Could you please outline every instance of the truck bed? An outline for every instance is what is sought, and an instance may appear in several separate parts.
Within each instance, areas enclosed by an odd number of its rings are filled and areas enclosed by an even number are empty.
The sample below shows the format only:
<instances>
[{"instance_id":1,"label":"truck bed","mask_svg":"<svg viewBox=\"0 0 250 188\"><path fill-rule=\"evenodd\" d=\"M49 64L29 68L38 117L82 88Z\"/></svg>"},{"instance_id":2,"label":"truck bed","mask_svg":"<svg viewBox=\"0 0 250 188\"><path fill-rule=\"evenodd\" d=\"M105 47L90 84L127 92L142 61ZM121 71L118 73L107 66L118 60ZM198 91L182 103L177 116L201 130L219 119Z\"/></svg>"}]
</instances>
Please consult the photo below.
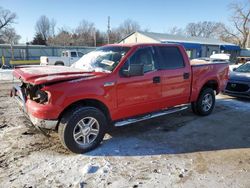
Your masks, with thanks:
<instances>
[{"instance_id":1,"label":"truck bed","mask_svg":"<svg viewBox=\"0 0 250 188\"><path fill-rule=\"evenodd\" d=\"M193 60L195 61L190 61L192 72L192 77L191 96L191 102L196 101L200 92L200 89L202 89L202 86L210 80L214 80L209 82L212 84L219 84L216 90L217 94L221 91L223 90L226 85L228 79L229 71L229 67L228 63L224 62L213 63L202 60ZM224 76L227 75L226 77Z\"/></svg>"}]
</instances>

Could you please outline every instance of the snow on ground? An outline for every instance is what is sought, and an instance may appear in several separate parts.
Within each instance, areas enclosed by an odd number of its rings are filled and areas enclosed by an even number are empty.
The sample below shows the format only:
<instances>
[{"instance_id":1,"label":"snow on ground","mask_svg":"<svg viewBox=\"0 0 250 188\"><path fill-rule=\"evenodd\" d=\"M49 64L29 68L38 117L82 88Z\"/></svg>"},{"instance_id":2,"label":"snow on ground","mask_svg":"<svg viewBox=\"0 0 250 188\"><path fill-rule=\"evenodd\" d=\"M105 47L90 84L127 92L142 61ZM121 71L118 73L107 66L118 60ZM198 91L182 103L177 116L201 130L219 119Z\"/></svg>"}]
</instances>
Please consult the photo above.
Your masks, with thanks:
<instances>
[{"instance_id":1,"label":"snow on ground","mask_svg":"<svg viewBox=\"0 0 250 188\"><path fill-rule=\"evenodd\" d=\"M0 82L5 81L12 81L14 78L12 74L13 70L9 69L0 69Z\"/></svg>"},{"instance_id":2,"label":"snow on ground","mask_svg":"<svg viewBox=\"0 0 250 188\"><path fill-rule=\"evenodd\" d=\"M190 109L179 113L115 129L108 134L99 148L85 154L79 155L68 152L61 144L56 133L52 133L50 137L46 137L31 127L29 122L11 98L7 97L11 84L0 85L0 183L0 187L108 187L191 187L250 187L250 125L249 121L250 109L250 101L237 99L222 95L218 96L215 110L210 116L204 117L195 116Z\"/></svg>"}]
</instances>

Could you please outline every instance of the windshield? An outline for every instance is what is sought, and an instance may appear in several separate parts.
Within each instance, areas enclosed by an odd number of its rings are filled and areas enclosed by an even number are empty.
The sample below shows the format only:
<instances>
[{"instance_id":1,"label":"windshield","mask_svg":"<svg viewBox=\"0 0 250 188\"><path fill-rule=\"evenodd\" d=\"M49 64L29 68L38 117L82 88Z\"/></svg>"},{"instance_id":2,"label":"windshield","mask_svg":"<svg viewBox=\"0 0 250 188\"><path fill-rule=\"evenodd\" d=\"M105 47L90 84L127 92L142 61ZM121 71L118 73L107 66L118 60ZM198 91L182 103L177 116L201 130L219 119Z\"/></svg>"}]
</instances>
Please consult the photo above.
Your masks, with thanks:
<instances>
[{"instance_id":1,"label":"windshield","mask_svg":"<svg viewBox=\"0 0 250 188\"><path fill-rule=\"evenodd\" d=\"M81 69L88 72L112 72L119 63L122 58L126 55L130 48L128 47L108 46L104 47L103 47L96 49L96 50L85 55L71 66L72 67Z\"/></svg>"},{"instance_id":2,"label":"windshield","mask_svg":"<svg viewBox=\"0 0 250 188\"><path fill-rule=\"evenodd\" d=\"M235 71L236 72L247 72L245 73L250 72L250 62L248 62L238 67Z\"/></svg>"}]
</instances>

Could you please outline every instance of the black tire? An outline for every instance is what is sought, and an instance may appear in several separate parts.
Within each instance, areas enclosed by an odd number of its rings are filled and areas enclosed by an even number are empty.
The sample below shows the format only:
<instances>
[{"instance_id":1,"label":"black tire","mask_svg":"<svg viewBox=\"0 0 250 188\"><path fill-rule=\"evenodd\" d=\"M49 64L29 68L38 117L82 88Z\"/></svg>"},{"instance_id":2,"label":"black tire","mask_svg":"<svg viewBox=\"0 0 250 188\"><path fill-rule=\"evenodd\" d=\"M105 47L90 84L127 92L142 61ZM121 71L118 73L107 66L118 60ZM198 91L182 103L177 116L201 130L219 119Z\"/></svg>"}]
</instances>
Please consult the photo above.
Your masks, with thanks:
<instances>
[{"instance_id":1,"label":"black tire","mask_svg":"<svg viewBox=\"0 0 250 188\"><path fill-rule=\"evenodd\" d=\"M55 66L64 66L64 63L62 62L57 62L56 61Z\"/></svg>"},{"instance_id":2,"label":"black tire","mask_svg":"<svg viewBox=\"0 0 250 188\"><path fill-rule=\"evenodd\" d=\"M107 122L106 118L102 112L98 109L93 107L79 107L72 110L71 110L64 114L60 122L58 129L59 136L61 141L64 146L72 152L75 153L84 153L94 149L95 148L101 143L106 132ZM94 140L93 141L87 144L81 143L85 141L85 137L87 140L87 136L90 142L90 138ZM91 128L86 125L91 123L90 121L94 121L96 120L95 124L91 125ZM95 130L96 136L95 135L91 135L92 130ZM84 135L86 133L86 129L88 133L88 129L89 131L89 136ZM78 133L79 137L77 140L75 137ZM96 130L98 129L99 128L98 134ZM95 129L92 127L96 125ZM90 119L89 122L88 123L88 119ZM82 136L79 135L82 134ZM82 123L79 122L81 121Z\"/></svg>"},{"instance_id":3,"label":"black tire","mask_svg":"<svg viewBox=\"0 0 250 188\"><path fill-rule=\"evenodd\" d=\"M215 94L213 89L209 88L204 88L201 92L197 101L192 103L191 106L192 106L192 110L195 114L203 116L209 115L213 111L215 104Z\"/></svg>"}]
</instances>

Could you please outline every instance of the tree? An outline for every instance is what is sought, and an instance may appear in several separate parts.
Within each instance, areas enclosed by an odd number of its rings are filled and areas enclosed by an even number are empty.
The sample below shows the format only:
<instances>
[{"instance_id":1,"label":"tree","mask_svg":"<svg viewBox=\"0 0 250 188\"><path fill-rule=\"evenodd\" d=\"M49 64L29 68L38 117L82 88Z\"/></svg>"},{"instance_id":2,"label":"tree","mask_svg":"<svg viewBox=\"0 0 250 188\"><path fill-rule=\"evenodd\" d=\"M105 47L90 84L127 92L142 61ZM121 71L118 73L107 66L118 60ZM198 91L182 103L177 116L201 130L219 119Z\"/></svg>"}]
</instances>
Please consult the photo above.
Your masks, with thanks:
<instances>
[{"instance_id":1,"label":"tree","mask_svg":"<svg viewBox=\"0 0 250 188\"><path fill-rule=\"evenodd\" d=\"M21 37L21 36L17 34L14 28L6 28L1 32L2 38L1 36L2 40L6 43L13 44L17 44Z\"/></svg>"},{"instance_id":2,"label":"tree","mask_svg":"<svg viewBox=\"0 0 250 188\"><path fill-rule=\"evenodd\" d=\"M246 48L247 46L247 41L250 34L250 0L248 0L244 3L233 3L229 5L230 10L232 11L232 15L230 20L232 24L232 26L231 27L227 26L224 26L224 31L222 35L221 36L222 39L226 41L235 43L239 45L243 48Z\"/></svg>"},{"instance_id":3,"label":"tree","mask_svg":"<svg viewBox=\"0 0 250 188\"><path fill-rule=\"evenodd\" d=\"M138 24L139 23L130 19L128 19L126 20L122 23L121 23L119 27L112 29L111 30L109 33L109 41L110 43L114 43L120 41L120 40L133 32L138 31L141 29L140 25Z\"/></svg>"},{"instance_id":4,"label":"tree","mask_svg":"<svg viewBox=\"0 0 250 188\"><path fill-rule=\"evenodd\" d=\"M34 45L46 45L46 42L43 37L40 33L36 33L36 34L32 42L30 42Z\"/></svg>"},{"instance_id":5,"label":"tree","mask_svg":"<svg viewBox=\"0 0 250 188\"><path fill-rule=\"evenodd\" d=\"M96 36L95 34L96 38L96 46L101 46L105 43L105 39L106 33L104 32L98 31L100 30L96 30Z\"/></svg>"},{"instance_id":6,"label":"tree","mask_svg":"<svg viewBox=\"0 0 250 188\"><path fill-rule=\"evenodd\" d=\"M79 24L79 26L75 29L74 42L77 45L81 45L94 46L96 38L96 29L94 25L94 23L86 21L87 20L82 20Z\"/></svg>"},{"instance_id":7,"label":"tree","mask_svg":"<svg viewBox=\"0 0 250 188\"><path fill-rule=\"evenodd\" d=\"M13 13L10 11L6 9L3 9L1 6L0 8L0 30L1 30L9 26L14 23L15 23L15 21L17 17L15 13Z\"/></svg>"},{"instance_id":8,"label":"tree","mask_svg":"<svg viewBox=\"0 0 250 188\"><path fill-rule=\"evenodd\" d=\"M37 21L35 26L36 34L38 34L42 36L43 40L47 43L47 42L49 38L49 37L53 37L55 34L55 27L56 23L54 19L53 18L50 22L49 18L48 18L44 15L42 15ZM39 35L35 35L37 36Z\"/></svg>"},{"instance_id":9,"label":"tree","mask_svg":"<svg viewBox=\"0 0 250 188\"><path fill-rule=\"evenodd\" d=\"M133 32L140 30L141 27L140 26L138 23L139 22L134 21L130 19L125 20L117 29L117 33L118 31L121 36L121 38L122 38Z\"/></svg>"},{"instance_id":10,"label":"tree","mask_svg":"<svg viewBox=\"0 0 250 188\"><path fill-rule=\"evenodd\" d=\"M75 29L64 28L60 28L58 32L56 33L51 31L51 29L50 29L50 33L49 36L46 41L46 44L55 45L68 45L91 46L100 46L107 43L107 34L106 32L102 32L95 28L95 27L94 23L84 20L83 19ZM129 19L123 22L118 28L114 28L114 29L110 31L109 35L110 39L110 43L114 43L117 42L130 33L136 31L140 29L140 27L138 23ZM49 21L49 19L44 19L46 21L41 22L46 24L40 24L38 25L43 25L45 26L41 28L47 28L43 31L48 31L48 28L51 28L52 28L51 25L56 25L51 23L53 23L53 20ZM41 34L36 36L34 41L36 41L44 42L40 40L42 35L42 39L44 40L44 38L41 31L39 33L37 28L37 33ZM47 26L49 25L51 26L49 27Z\"/></svg>"},{"instance_id":11,"label":"tree","mask_svg":"<svg viewBox=\"0 0 250 188\"><path fill-rule=\"evenodd\" d=\"M55 37L55 29L56 23L55 19L52 18L50 21L50 37Z\"/></svg>"},{"instance_id":12,"label":"tree","mask_svg":"<svg viewBox=\"0 0 250 188\"><path fill-rule=\"evenodd\" d=\"M185 31L186 31L187 36L199 37L210 38L217 38L220 36L218 36L221 31L221 27L222 29L224 26L222 23L218 22L206 21L202 21L204 22L192 23L187 24Z\"/></svg>"},{"instance_id":13,"label":"tree","mask_svg":"<svg viewBox=\"0 0 250 188\"><path fill-rule=\"evenodd\" d=\"M20 35L18 35L13 27L10 26L13 24L14 24L17 17L15 13L13 13L10 11L1 7L0 8L0 41L1 43L5 43L16 44L20 39L21 38Z\"/></svg>"},{"instance_id":14,"label":"tree","mask_svg":"<svg viewBox=\"0 0 250 188\"><path fill-rule=\"evenodd\" d=\"M73 40L74 37L72 33L69 28L61 27L63 28L59 28L59 31L57 35L55 35L55 37L49 39L48 42L50 44L57 45L61 45L65 46L76 45L73 42L74 38Z\"/></svg>"},{"instance_id":15,"label":"tree","mask_svg":"<svg viewBox=\"0 0 250 188\"><path fill-rule=\"evenodd\" d=\"M184 35L184 32L182 28L177 28L179 27L175 26L169 29L168 30L169 35L170 34L177 35Z\"/></svg>"}]
</instances>

